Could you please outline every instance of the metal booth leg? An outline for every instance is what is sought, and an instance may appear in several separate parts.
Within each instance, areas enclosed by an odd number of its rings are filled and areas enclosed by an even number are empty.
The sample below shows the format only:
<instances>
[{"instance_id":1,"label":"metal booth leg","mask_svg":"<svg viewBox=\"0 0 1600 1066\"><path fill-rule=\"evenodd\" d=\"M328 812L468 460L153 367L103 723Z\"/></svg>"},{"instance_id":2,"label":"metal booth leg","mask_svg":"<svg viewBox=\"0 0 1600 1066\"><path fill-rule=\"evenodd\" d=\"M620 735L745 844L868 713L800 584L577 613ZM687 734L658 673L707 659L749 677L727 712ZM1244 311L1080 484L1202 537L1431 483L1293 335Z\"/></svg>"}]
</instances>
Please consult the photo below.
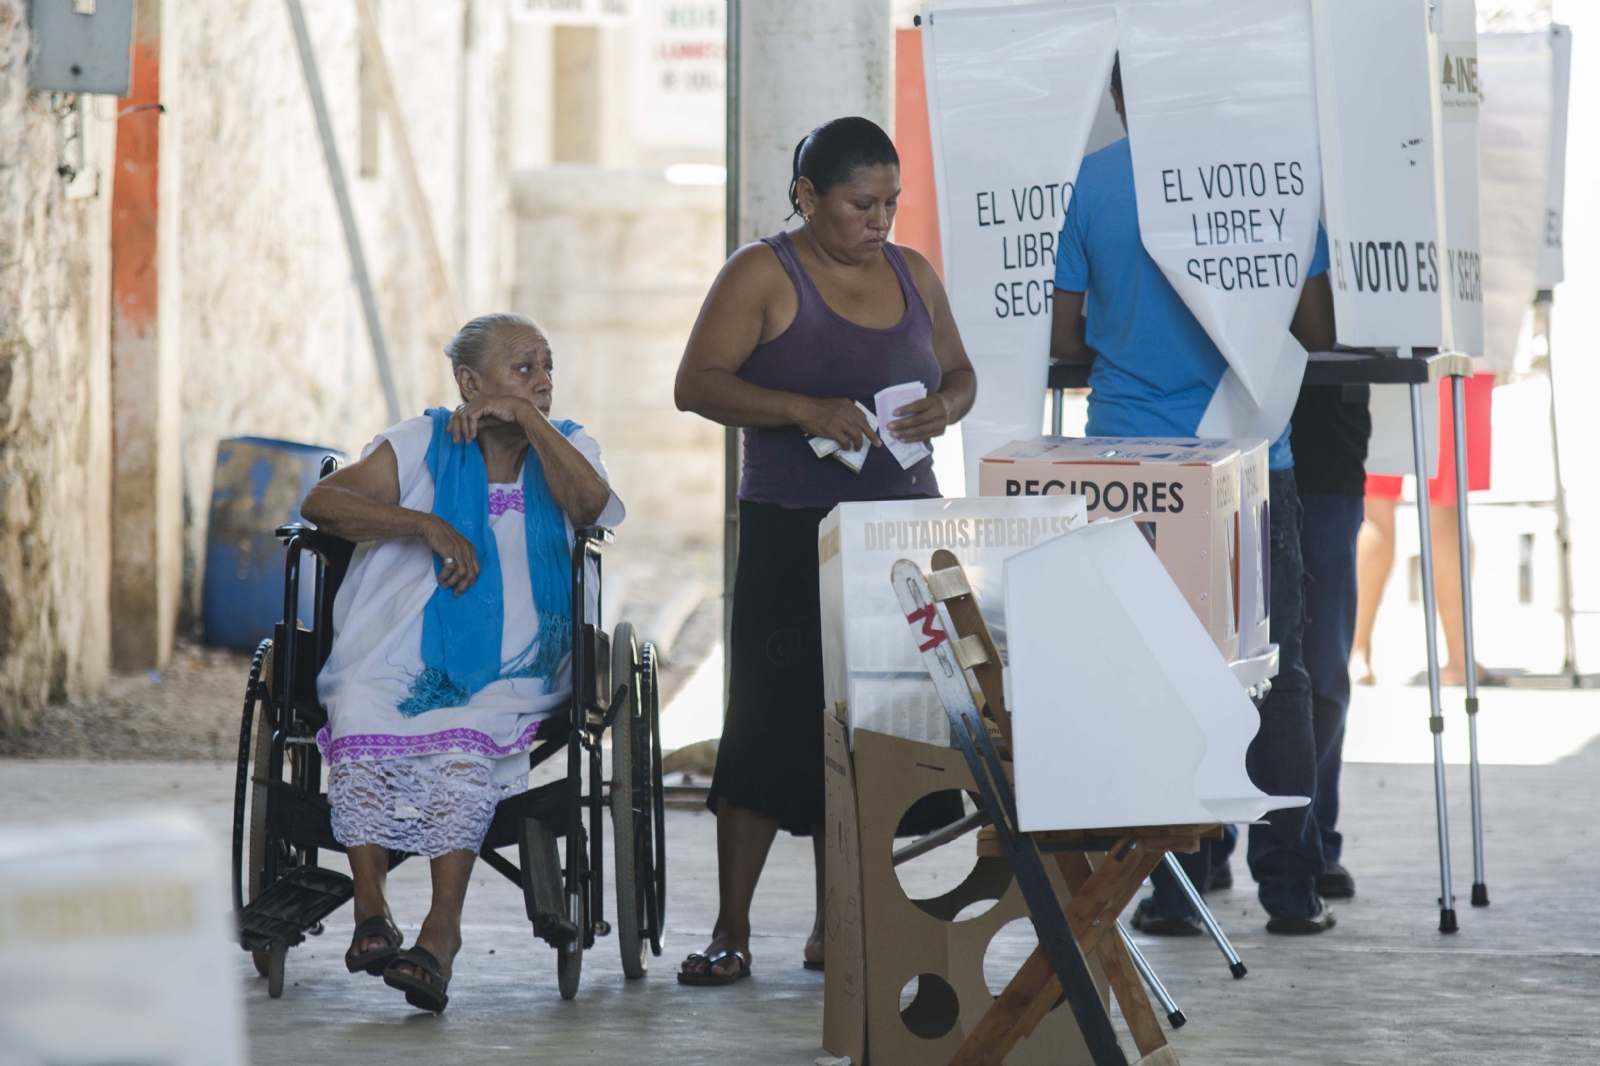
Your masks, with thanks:
<instances>
[{"instance_id":1,"label":"metal booth leg","mask_svg":"<svg viewBox=\"0 0 1600 1066\"><path fill-rule=\"evenodd\" d=\"M1235 979L1242 979L1249 972L1233 948L1230 942L1183 868L1172 853L1168 852L1162 859L1168 871L1176 880L1229 965L1230 972Z\"/></svg>"},{"instance_id":2,"label":"metal booth leg","mask_svg":"<svg viewBox=\"0 0 1600 1066\"><path fill-rule=\"evenodd\" d=\"M1452 379L1456 489L1466 672L1466 708L1469 739L1469 768L1474 874L1471 895L1471 906L1487 906L1489 902L1485 880L1479 751L1477 738L1478 684L1475 650L1468 506L1468 466L1466 457L1465 378L1455 374Z\"/></svg>"},{"instance_id":3,"label":"metal booth leg","mask_svg":"<svg viewBox=\"0 0 1600 1066\"><path fill-rule=\"evenodd\" d=\"M1435 593L1422 395L1422 384L1413 382L1409 387L1418 513L1430 708L1429 722L1432 733L1437 828L1440 866L1440 932L1453 933L1458 930L1451 879L1445 772L1442 746L1443 718L1441 712L1439 667L1437 642Z\"/></svg>"},{"instance_id":4,"label":"metal booth leg","mask_svg":"<svg viewBox=\"0 0 1600 1066\"><path fill-rule=\"evenodd\" d=\"M1172 1028L1177 1029L1186 1024L1187 1018L1175 1002L1125 929L1119 920L1117 924L1117 931L1139 974L1160 1004Z\"/></svg>"},{"instance_id":5,"label":"metal booth leg","mask_svg":"<svg viewBox=\"0 0 1600 1066\"><path fill-rule=\"evenodd\" d=\"M1051 388L1051 434L1059 437L1062 433L1064 398L1064 390L1060 388Z\"/></svg>"}]
</instances>

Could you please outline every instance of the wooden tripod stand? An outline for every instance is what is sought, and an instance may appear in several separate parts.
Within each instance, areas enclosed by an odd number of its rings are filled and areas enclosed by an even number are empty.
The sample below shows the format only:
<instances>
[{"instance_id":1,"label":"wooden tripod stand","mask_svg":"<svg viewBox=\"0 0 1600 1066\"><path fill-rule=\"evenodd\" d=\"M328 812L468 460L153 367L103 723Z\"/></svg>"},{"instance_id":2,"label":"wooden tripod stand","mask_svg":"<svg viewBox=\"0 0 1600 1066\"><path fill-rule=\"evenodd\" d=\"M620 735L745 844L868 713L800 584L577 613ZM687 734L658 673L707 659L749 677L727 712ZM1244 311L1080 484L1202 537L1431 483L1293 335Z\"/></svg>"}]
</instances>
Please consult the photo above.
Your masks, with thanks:
<instances>
[{"instance_id":1,"label":"wooden tripod stand","mask_svg":"<svg viewBox=\"0 0 1600 1066\"><path fill-rule=\"evenodd\" d=\"M1127 1066L1129 1061L1093 984L1086 959L1097 955L1139 1051L1135 1066L1176 1066L1177 1061L1122 938L1113 934L1119 914L1168 851L1195 851L1201 838L1221 834L1221 825L1148 826L1029 834L1018 829L1015 795L1006 767L1012 742L1011 722L1004 701L999 653L955 555L941 550L932 557L933 572L926 575L909 559L896 562L891 581L949 718L953 736L969 763L993 831L980 840L980 850L1006 857L1028 905L1040 943L957 1051L951 1066L1000 1065L1018 1041L1030 1034L1062 996L1072 1011L1096 1066ZM1072 897L1063 907L1044 868L1045 855L1054 862ZM970 668L984 697L986 714L978 708L965 674ZM937 604L944 603L955 631L954 638L941 627Z\"/></svg>"}]
</instances>

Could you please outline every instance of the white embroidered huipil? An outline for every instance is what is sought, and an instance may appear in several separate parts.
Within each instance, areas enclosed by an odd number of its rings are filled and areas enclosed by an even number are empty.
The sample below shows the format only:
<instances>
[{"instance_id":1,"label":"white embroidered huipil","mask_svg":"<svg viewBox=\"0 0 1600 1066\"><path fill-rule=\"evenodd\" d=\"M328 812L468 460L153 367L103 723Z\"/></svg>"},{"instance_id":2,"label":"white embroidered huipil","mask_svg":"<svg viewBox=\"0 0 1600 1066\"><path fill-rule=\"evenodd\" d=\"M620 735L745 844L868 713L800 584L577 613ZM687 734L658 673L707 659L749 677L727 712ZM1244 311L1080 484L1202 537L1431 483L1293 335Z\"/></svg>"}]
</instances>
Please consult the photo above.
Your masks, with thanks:
<instances>
[{"instance_id":1,"label":"white embroidered huipil","mask_svg":"<svg viewBox=\"0 0 1600 1066\"><path fill-rule=\"evenodd\" d=\"M437 587L432 552L420 537L403 537L359 544L333 606L334 638L330 656L318 679L319 698L330 716L317 741L330 765L329 792L335 837L346 847L373 843L432 858L454 849L477 850L499 800L526 788L527 754L543 722L568 704L571 661L564 662L550 685L538 677L502 678L484 686L462 707L442 707L409 717L398 710L423 666L421 647L424 610ZM496 540L503 586L502 662L510 663L531 646L539 630L528 565L522 484L490 485L490 528ZM402 507L431 513L435 488L425 460L432 435L432 420L422 415L385 430L363 452L363 458L386 439L396 455ZM580 428L569 439L605 478L597 442ZM614 492L596 524L614 528L626 514ZM599 583L590 571L588 617L594 617Z\"/></svg>"}]
</instances>

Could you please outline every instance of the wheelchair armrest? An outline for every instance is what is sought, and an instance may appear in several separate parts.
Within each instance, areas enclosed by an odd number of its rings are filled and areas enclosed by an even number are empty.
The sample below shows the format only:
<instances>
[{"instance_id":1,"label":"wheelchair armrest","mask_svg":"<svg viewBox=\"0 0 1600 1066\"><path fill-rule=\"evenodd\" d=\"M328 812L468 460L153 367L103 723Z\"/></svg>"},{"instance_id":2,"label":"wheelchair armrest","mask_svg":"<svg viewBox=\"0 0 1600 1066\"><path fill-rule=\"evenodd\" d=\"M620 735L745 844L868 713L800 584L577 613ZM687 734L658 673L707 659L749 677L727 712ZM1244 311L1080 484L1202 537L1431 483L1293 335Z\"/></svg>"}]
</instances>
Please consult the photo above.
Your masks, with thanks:
<instances>
[{"instance_id":1,"label":"wheelchair armrest","mask_svg":"<svg viewBox=\"0 0 1600 1066\"><path fill-rule=\"evenodd\" d=\"M292 523L275 528L274 535L286 545L293 537L299 537L302 547L322 557L326 562L343 564L348 561L356 545L352 542L318 530L302 523Z\"/></svg>"},{"instance_id":2,"label":"wheelchair armrest","mask_svg":"<svg viewBox=\"0 0 1600 1066\"><path fill-rule=\"evenodd\" d=\"M598 526L581 526L575 528L575 537L580 540L591 540L603 543L613 543L615 535L611 528Z\"/></svg>"}]
</instances>

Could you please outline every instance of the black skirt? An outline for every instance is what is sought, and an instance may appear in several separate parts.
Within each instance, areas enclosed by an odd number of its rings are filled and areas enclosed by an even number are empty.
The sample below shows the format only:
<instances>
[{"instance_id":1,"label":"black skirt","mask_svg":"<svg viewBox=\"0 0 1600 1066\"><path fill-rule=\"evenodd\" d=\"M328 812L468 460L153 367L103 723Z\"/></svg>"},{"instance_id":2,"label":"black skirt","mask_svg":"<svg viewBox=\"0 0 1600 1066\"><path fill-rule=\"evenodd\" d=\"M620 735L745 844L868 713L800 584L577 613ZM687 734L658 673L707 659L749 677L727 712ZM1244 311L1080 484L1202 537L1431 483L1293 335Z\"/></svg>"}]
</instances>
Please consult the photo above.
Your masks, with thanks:
<instances>
[{"instance_id":1,"label":"black skirt","mask_svg":"<svg viewBox=\"0 0 1600 1066\"><path fill-rule=\"evenodd\" d=\"M781 828L802 837L824 822L823 726L824 696L817 544L818 528L831 508L785 508L773 503L740 501L739 551L731 630L729 699L708 806L715 813L719 799L777 820ZM916 835L947 824L963 815L959 793L926 796L908 811L896 835Z\"/></svg>"},{"instance_id":2,"label":"black skirt","mask_svg":"<svg viewBox=\"0 0 1600 1066\"><path fill-rule=\"evenodd\" d=\"M708 806L716 812L719 799L778 820L780 828L805 836L824 821L823 736L823 672L817 550L818 528L830 508L785 508L773 503L740 501L739 549L731 628L729 699Z\"/></svg>"}]
</instances>

